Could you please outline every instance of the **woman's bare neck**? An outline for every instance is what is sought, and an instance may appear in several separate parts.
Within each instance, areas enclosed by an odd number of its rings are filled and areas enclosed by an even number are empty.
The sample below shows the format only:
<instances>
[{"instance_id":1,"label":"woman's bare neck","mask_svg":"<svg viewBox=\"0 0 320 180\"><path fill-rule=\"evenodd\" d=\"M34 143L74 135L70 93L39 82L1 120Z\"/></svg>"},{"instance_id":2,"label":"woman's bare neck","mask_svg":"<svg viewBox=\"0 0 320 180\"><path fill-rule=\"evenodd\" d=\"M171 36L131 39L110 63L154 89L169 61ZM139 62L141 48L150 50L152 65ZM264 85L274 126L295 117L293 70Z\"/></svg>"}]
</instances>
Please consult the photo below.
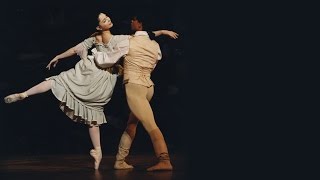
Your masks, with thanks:
<instances>
[{"instance_id":1,"label":"woman's bare neck","mask_svg":"<svg viewBox=\"0 0 320 180\"><path fill-rule=\"evenodd\" d=\"M109 30L107 31L102 31L101 36L102 34L102 40L104 44L107 44L110 40L112 36L111 32Z\"/></svg>"}]
</instances>

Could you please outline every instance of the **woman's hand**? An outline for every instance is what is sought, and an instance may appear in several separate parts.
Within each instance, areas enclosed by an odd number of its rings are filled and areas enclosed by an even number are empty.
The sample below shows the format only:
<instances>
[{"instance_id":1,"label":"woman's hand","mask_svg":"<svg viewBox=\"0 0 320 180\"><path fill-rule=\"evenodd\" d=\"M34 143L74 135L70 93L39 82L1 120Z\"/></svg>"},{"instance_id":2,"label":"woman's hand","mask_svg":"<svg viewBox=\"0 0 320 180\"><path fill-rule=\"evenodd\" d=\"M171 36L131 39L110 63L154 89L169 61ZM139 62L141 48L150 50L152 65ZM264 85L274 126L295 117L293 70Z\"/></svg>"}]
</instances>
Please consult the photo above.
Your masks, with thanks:
<instances>
[{"instance_id":1,"label":"woman's hand","mask_svg":"<svg viewBox=\"0 0 320 180\"><path fill-rule=\"evenodd\" d=\"M58 62L59 59L56 57L50 61L46 68L49 70L50 70L51 64L54 68Z\"/></svg>"}]
</instances>

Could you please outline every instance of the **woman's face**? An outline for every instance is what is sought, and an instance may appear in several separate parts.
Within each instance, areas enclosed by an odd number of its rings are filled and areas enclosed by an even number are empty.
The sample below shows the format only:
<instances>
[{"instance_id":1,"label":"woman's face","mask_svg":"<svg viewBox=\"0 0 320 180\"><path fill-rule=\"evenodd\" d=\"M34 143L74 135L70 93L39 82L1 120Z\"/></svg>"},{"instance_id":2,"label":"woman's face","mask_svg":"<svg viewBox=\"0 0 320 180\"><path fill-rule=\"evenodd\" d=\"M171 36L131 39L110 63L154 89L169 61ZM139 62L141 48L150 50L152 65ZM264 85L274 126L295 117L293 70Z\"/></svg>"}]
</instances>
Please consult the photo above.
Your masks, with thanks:
<instances>
[{"instance_id":1,"label":"woman's face","mask_svg":"<svg viewBox=\"0 0 320 180\"><path fill-rule=\"evenodd\" d=\"M112 23L110 18L105 14L104 13L100 13L98 17L99 26L101 30L109 30L113 25L113 23Z\"/></svg>"}]
</instances>

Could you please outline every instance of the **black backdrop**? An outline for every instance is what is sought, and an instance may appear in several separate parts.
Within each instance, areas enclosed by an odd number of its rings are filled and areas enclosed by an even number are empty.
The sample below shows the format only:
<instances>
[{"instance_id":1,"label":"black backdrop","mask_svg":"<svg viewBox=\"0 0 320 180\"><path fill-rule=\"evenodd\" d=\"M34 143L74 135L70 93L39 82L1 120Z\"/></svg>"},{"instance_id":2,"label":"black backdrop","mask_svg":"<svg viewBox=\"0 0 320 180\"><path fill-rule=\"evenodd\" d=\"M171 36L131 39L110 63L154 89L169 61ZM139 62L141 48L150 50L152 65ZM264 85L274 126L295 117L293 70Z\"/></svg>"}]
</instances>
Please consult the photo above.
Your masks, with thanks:
<instances>
[{"instance_id":1,"label":"black backdrop","mask_svg":"<svg viewBox=\"0 0 320 180\"><path fill-rule=\"evenodd\" d=\"M267 171L258 175L270 174L270 167L278 167L278 147L272 146L273 140L269 140L273 133L270 126L276 126L269 120L278 120L280 116L271 114L278 103L274 92L278 92L278 86L275 91L271 83L265 82L267 76L272 76L271 66L278 66L268 61L281 56L275 55L266 61L266 56L272 54L272 47L277 46L277 38L282 39L276 34L278 26L272 23L281 20L267 4L260 5L244 2L213 2L209 5L200 1L152 0L122 1L92 1L88 2L71 0L67 2L60 1L6 1L0 5L1 40L0 45L1 62L0 79L0 94L1 98L10 93L22 91L50 76L73 67L79 58L71 58L62 62L53 71L46 71L45 66L55 55L73 46L90 35L96 26L96 14L101 11L108 13L114 22L114 26L112 30L114 34L128 33L130 15L137 11L147 11L154 20L153 26L156 30L164 28L177 31L180 35L179 41L162 37L158 39L165 56L153 74L153 79L156 84L154 97L152 104L157 122L166 137L170 153L186 153L190 159L190 171L197 179L201 176L229 176L252 175L256 172ZM1 145L0 152L2 156L10 155L31 154L87 153L91 147L87 128L70 120L59 110L57 100L48 92L17 103L8 105L0 101L0 141ZM101 126L102 143L105 153L114 154L121 134L127 111L122 86L118 83L112 100L106 107L106 114L113 117L109 124ZM131 153L153 153L151 143L141 125Z\"/></svg>"}]
</instances>

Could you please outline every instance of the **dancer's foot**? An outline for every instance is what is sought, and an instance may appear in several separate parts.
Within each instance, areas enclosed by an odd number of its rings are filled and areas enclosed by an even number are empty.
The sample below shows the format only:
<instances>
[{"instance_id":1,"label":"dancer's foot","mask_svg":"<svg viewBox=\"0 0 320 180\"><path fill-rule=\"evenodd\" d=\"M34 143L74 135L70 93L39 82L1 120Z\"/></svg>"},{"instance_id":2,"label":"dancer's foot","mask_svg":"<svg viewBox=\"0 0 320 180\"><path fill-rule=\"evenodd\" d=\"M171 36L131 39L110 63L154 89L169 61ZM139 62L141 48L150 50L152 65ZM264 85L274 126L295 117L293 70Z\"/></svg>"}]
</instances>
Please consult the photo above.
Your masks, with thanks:
<instances>
[{"instance_id":1,"label":"dancer's foot","mask_svg":"<svg viewBox=\"0 0 320 180\"><path fill-rule=\"evenodd\" d=\"M25 99L25 98L29 96L24 92L23 93L19 93L13 94L10 95L5 97L4 99L5 103L11 103L21 100Z\"/></svg>"},{"instance_id":2,"label":"dancer's foot","mask_svg":"<svg viewBox=\"0 0 320 180\"><path fill-rule=\"evenodd\" d=\"M90 151L90 155L94 158L95 162L94 163L94 169L97 169L95 170L99 169L99 167L102 157L102 153L101 149L91 149Z\"/></svg>"},{"instance_id":3,"label":"dancer's foot","mask_svg":"<svg viewBox=\"0 0 320 180\"><path fill-rule=\"evenodd\" d=\"M129 165L123 160L116 160L114 165L114 169L120 170L125 169L130 169L135 168L131 165Z\"/></svg>"},{"instance_id":4,"label":"dancer's foot","mask_svg":"<svg viewBox=\"0 0 320 180\"><path fill-rule=\"evenodd\" d=\"M159 162L155 165L147 169L147 171L153 171L168 170L172 170L173 168L170 161L169 154L164 152L165 153L161 153L158 158L159 160Z\"/></svg>"},{"instance_id":5,"label":"dancer's foot","mask_svg":"<svg viewBox=\"0 0 320 180\"><path fill-rule=\"evenodd\" d=\"M132 142L132 140L129 134L126 131L122 134L118 148L118 151L116 156L116 160L114 164L114 169L122 170L127 169L132 169L135 168L131 165L129 165L125 162L125 158L128 156L129 152Z\"/></svg>"},{"instance_id":6,"label":"dancer's foot","mask_svg":"<svg viewBox=\"0 0 320 180\"><path fill-rule=\"evenodd\" d=\"M170 162L171 161L159 161L157 164L147 169L147 171L157 171L168 170L172 170L173 168Z\"/></svg>"}]
</instances>

